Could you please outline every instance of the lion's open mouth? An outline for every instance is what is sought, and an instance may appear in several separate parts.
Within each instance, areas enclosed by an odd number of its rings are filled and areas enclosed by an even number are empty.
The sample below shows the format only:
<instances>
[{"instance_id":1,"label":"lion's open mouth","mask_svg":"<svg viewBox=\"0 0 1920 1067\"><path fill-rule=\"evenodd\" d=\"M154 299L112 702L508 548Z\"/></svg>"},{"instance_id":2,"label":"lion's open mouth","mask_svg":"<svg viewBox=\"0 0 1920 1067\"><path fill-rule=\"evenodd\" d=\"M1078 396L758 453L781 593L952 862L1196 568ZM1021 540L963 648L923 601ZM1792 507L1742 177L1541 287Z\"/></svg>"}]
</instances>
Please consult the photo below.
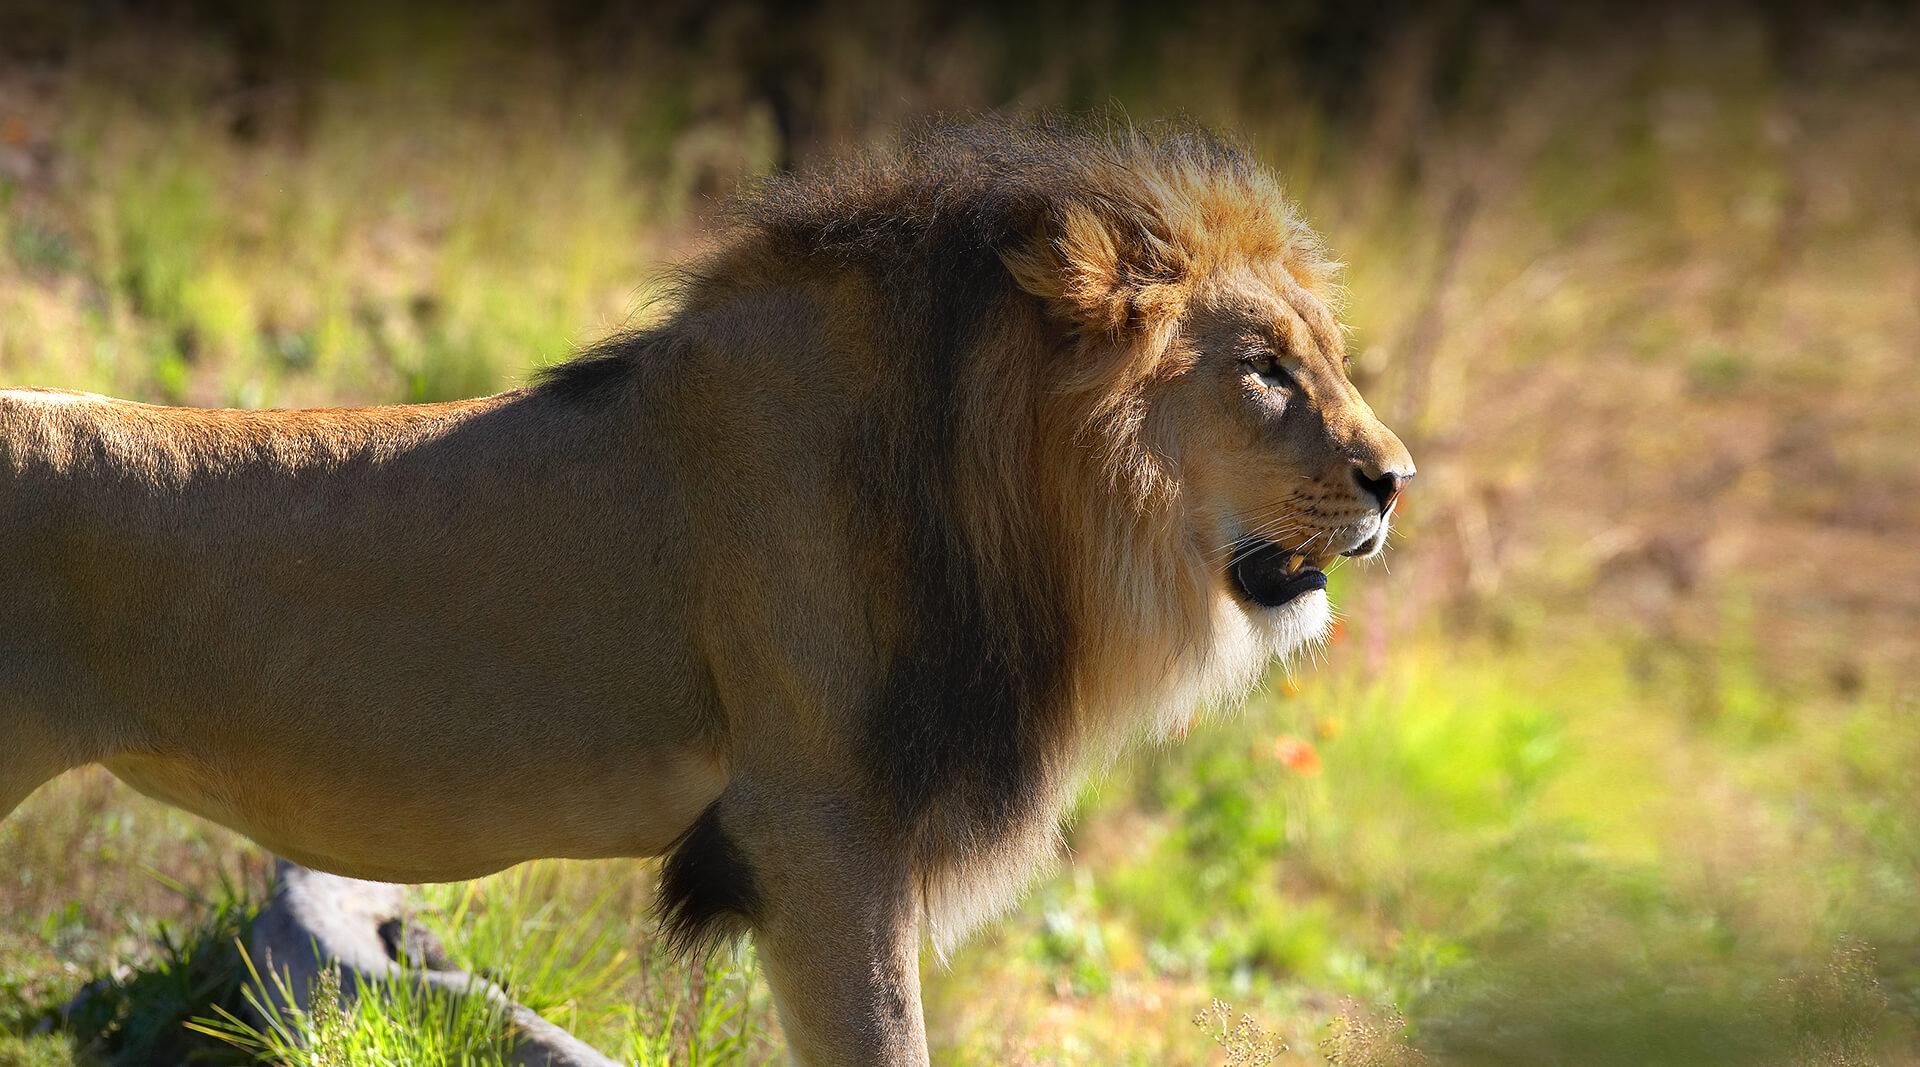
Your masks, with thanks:
<instances>
[{"instance_id":1,"label":"lion's open mouth","mask_svg":"<svg viewBox=\"0 0 1920 1067\"><path fill-rule=\"evenodd\" d=\"M1230 583L1246 600L1266 608L1279 608L1308 592L1326 589L1327 579L1325 572L1309 564L1304 553L1288 549L1278 543L1264 541L1236 546L1229 572Z\"/></svg>"}]
</instances>

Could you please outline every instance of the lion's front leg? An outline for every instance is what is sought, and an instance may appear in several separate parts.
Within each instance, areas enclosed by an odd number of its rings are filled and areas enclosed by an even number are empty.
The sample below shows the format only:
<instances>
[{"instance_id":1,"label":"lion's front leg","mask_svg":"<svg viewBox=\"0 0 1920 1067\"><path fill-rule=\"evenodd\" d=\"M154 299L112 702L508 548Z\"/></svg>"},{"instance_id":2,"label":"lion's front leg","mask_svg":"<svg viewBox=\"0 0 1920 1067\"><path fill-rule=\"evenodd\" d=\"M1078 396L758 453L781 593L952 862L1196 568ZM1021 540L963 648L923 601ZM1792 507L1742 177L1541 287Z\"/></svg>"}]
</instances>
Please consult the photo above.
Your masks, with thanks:
<instances>
[{"instance_id":1,"label":"lion's front leg","mask_svg":"<svg viewBox=\"0 0 1920 1067\"><path fill-rule=\"evenodd\" d=\"M734 846L752 884L750 928L771 987L794 1061L807 1067L922 1067L929 1063L918 974L919 931L913 881L901 850L879 843L870 821L851 816L835 798L795 805L789 796L777 811L753 811L738 801L743 789L720 801L719 826Z\"/></svg>"},{"instance_id":2,"label":"lion's front leg","mask_svg":"<svg viewBox=\"0 0 1920 1067\"><path fill-rule=\"evenodd\" d=\"M899 881L872 869L871 863L840 856L786 884L756 927L755 937L794 1060L809 1067L884 1065L888 1067L920 1067L929 1063L918 975L918 933L910 894Z\"/></svg>"}]
</instances>

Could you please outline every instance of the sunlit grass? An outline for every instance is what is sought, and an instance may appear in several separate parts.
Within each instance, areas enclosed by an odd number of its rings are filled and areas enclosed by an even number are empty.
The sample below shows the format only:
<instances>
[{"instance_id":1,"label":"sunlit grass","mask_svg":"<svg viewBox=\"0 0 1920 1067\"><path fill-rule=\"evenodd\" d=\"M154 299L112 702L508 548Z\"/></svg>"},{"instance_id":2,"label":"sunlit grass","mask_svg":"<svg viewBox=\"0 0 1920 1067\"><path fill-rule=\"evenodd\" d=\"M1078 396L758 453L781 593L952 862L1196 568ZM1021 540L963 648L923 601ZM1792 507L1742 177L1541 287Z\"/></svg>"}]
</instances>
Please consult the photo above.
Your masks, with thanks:
<instances>
[{"instance_id":1,"label":"sunlit grass","mask_svg":"<svg viewBox=\"0 0 1920 1067\"><path fill-rule=\"evenodd\" d=\"M689 968L674 964L655 943L638 959L622 946L632 932L630 921L607 910L615 888L609 882L585 908L570 909L569 877L558 864L535 864L483 882L431 887L424 893L422 919L445 939L458 967L492 980L517 1001L578 1036L640 1067L731 1067L765 1058L765 995L756 991L751 951L725 950ZM285 981L247 961L240 993L244 1012L216 1004L213 1013L180 1024L267 1062L303 1067L348 1067L489 1065L510 1063L513 1049L504 1007L483 997L458 995L403 980L364 986L345 996L337 975L319 985L307 1010L296 1009Z\"/></svg>"},{"instance_id":2,"label":"sunlit grass","mask_svg":"<svg viewBox=\"0 0 1920 1067\"><path fill-rule=\"evenodd\" d=\"M292 991L281 978L263 974L249 961L241 995L247 1009L244 1015L216 1006L216 1015L183 1022L186 1030L215 1039L262 1062L301 1067L488 1067L513 1063L514 1043L508 1031L508 1013L498 1002L401 981L360 988L355 996L344 996L338 972L323 972L304 1011L292 1006ZM634 1067L732 1067L749 1062L759 1037L752 1020L751 966L728 959L709 962L691 978L702 988L687 1013L676 1003L656 1015L607 999L605 976L553 970L550 957L534 966L538 978L531 987L512 986L524 998L529 987L619 1015L627 1024L624 1039L604 1045ZM592 941L597 935L588 920L561 929Z\"/></svg>"},{"instance_id":3,"label":"sunlit grass","mask_svg":"<svg viewBox=\"0 0 1920 1067\"><path fill-rule=\"evenodd\" d=\"M1342 653L1330 671L1114 776L1075 835L1084 868L1050 882L1014 926L962 961L939 999L969 1043L1017 1018L1020 1026L1084 1044L1083 1063L1161 1038L1177 1018L1221 996L1276 1028L1300 1055L1357 1023L1384 1041L1377 1019L1404 1016L1403 1041L1454 1063L1873 1063L1914 1039L1920 977L1910 965L1920 888L1885 876L1914 869L1910 844L1832 836L1830 820L1851 823L1865 804L1879 825L1913 826L1912 804L1868 781L1807 796L1759 778L1826 766L1829 725L1813 718L1735 754L1683 710L1700 696L1661 684L1634 686L1610 643L1596 640L1558 653L1496 656L1424 642L1399 650L1386 672L1371 675ZM1034 1001L997 994L1007 952L1031 961L1022 978L1050 985L1039 1001L1098 1003L1145 998L1156 1004L1150 1033L1093 1026L1056 1034ZM1844 713L1873 722L1888 744L1905 748L1917 731L1871 701ZM1151 1062L1210 1062L1197 1040ZM1804 822L1790 839L1767 832L1784 817ZM1282 760L1297 745L1312 745L1317 761ZM1882 894L1870 903L1856 894L1863 876Z\"/></svg>"},{"instance_id":4,"label":"sunlit grass","mask_svg":"<svg viewBox=\"0 0 1920 1067\"><path fill-rule=\"evenodd\" d=\"M520 1002L592 1044L612 1051L627 1049L643 1064L688 1058L712 1064L740 1062L750 1054L765 1054L770 1003L758 981L750 948L725 949L690 965L672 959L656 937L651 906L652 871L640 863L583 864L535 863L480 882L428 887L423 892L422 921L439 935L460 968L494 977Z\"/></svg>"},{"instance_id":5,"label":"sunlit grass","mask_svg":"<svg viewBox=\"0 0 1920 1067\"><path fill-rule=\"evenodd\" d=\"M505 1036L507 1015L503 1006L481 997L453 995L408 982L390 983L352 997L343 996L341 975L324 970L311 991L311 1002L305 1011L290 1006L291 992L285 981L251 968L251 960L243 994L249 1015L262 1021L257 1024L229 1011L183 1024L188 1030L230 1045L262 1062L299 1067L385 1067L400 1064L473 1064L491 1067L508 1063L512 1044Z\"/></svg>"}]
</instances>

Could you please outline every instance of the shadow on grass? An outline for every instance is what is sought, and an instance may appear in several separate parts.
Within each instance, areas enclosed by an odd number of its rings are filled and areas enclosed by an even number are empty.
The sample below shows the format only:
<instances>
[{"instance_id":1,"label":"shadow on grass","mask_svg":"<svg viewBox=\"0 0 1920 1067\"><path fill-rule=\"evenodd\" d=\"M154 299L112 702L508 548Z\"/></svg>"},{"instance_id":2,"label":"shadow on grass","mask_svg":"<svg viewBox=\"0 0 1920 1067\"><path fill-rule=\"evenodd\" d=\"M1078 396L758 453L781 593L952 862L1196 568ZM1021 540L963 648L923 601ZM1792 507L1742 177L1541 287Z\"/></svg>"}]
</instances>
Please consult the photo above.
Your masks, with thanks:
<instances>
[{"instance_id":1,"label":"shadow on grass","mask_svg":"<svg viewBox=\"0 0 1920 1067\"><path fill-rule=\"evenodd\" d=\"M217 1009L244 1011L243 981L246 973L240 946L245 943L259 905L247 891L224 881L215 898L204 902L191 926L183 931L162 925L155 955L137 967L94 978L65 1002L17 1009L0 1018L0 1043L1 1061L21 1064L148 1065L158 1064L235 1065L255 1062L253 1057L227 1043L186 1028L189 1021L214 1015Z\"/></svg>"}]
</instances>

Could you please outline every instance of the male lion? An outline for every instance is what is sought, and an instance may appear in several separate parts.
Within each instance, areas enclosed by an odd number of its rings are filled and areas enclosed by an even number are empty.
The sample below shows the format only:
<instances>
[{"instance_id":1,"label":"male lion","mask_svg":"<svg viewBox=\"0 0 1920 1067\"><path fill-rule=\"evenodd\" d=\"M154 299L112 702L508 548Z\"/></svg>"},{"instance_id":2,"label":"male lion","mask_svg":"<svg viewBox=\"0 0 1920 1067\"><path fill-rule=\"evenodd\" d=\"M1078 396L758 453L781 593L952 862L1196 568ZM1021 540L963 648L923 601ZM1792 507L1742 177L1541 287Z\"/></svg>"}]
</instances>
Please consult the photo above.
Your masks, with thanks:
<instances>
[{"instance_id":1,"label":"male lion","mask_svg":"<svg viewBox=\"0 0 1920 1067\"><path fill-rule=\"evenodd\" d=\"M351 410L191 411L58 391L0 391L0 816L62 770L97 761L137 789L211 818L304 865L364 878L408 882L472 878L535 857L661 856L664 927L687 947L747 929L755 936L795 1057L807 1064L926 1063L916 961L923 932L945 947L1008 898L1054 846L1057 818L1085 772L1132 735L1178 733L1195 706L1237 698L1270 660L1318 639L1329 619L1323 568L1337 556L1379 553L1411 458L1347 381L1327 259L1263 168L1206 133L1100 132L1003 121L925 135L897 156L769 185L746 201L730 236L688 275L670 318L546 373L533 387L468 402Z\"/></svg>"}]
</instances>

